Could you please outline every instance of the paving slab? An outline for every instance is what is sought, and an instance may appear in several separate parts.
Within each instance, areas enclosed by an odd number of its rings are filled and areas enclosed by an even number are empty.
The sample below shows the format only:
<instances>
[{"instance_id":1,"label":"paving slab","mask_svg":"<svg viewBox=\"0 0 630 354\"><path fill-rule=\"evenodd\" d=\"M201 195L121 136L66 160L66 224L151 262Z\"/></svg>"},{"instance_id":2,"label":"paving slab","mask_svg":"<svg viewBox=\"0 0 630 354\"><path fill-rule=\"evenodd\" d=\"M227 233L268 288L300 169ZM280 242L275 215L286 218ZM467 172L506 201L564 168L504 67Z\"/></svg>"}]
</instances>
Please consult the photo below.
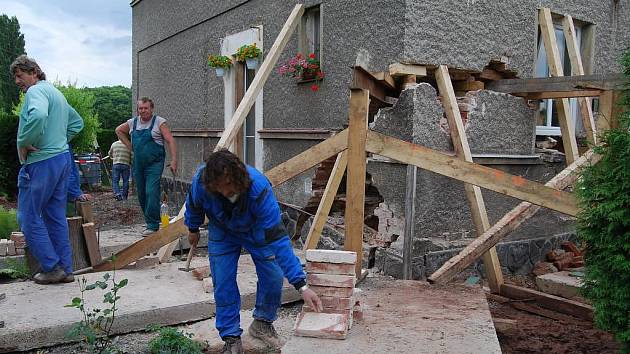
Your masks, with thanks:
<instances>
[{"instance_id":1,"label":"paving slab","mask_svg":"<svg viewBox=\"0 0 630 354\"><path fill-rule=\"evenodd\" d=\"M539 290L548 294L559 296L569 299L571 299L578 296L583 283L582 278L580 277L571 276L569 271L562 271L560 272L550 273L539 276L536 277L536 285L538 286Z\"/></svg>"},{"instance_id":2,"label":"paving slab","mask_svg":"<svg viewBox=\"0 0 630 354\"><path fill-rule=\"evenodd\" d=\"M359 285L360 291L355 296L362 306L363 312L361 319L356 319L345 340L312 338L292 336L282 349L282 354L323 353L329 354L354 353L470 353L499 354L501 351L485 296L482 288L453 285L431 285L426 282L394 280L390 278L374 277L366 279Z\"/></svg>"},{"instance_id":3,"label":"paving slab","mask_svg":"<svg viewBox=\"0 0 630 354\"><path fill-rule=\"evenodd\" d=\"M97 235L99 240L99 245L101 253L104 258L108 257L117 252L142 239L142 235L141 234L145 227L143 224L135 224L137 225L121 226L115 229L105 230L99 231ZM207 230L201 230L200 235L199 245L207 245ZM182 236L180 240L183 250L187 250L190 248L190 244L188 243L187 236ZM175 249L178 250L179 246Z\"/></svg>"},{"instance_id":4,"label":"paving slab","mask_svg":"<svg viewBox=\"0 0 630 354\"><path fill-rule=\"evenodd\" d=\"M126 333L143 329L150 324L171 325L207 319L215 315L215 305L212 293L206 293L203 288L203 282L194 279L189 272L178 271L178 267L184 267L184 262L175 262L158 265L149 269L125 269L116 271L116 279L128 278L129 284L121 289L116 322L113 329L114 334ZM64 335L73 325L81 320L81 314L77 309L64 307L74 297L81 296L77 283L46 285L38 285L31 281L3 284L1 292L6 294L6 299L0 305L4 327L0 332L0 353L33 349L68 342ZM241 294L242 309L252 309L254 304L257 279L253 262L248 255L243 255L240 259L237 279ZM90 306L101 306L104 292L98 290L86 291L86 303ZM291 302L301 299L299 293L286 282L283 291L283 302ZM195 267L207 264L207 257L197 257L192 260L191 266ZM102 279L103 272L84 275L88 282Z\"/></svg>"}]
</instances>

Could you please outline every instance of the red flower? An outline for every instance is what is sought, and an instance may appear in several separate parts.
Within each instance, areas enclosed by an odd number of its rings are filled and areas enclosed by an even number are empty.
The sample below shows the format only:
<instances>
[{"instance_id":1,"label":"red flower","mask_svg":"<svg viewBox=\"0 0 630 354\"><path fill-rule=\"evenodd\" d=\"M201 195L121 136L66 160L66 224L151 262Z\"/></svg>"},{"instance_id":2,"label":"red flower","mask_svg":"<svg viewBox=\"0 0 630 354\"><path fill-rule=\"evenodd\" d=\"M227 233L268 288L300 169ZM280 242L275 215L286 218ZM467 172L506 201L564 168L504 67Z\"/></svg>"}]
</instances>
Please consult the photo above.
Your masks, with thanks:
<instances>
[{"instance_id":1,"label":"red flower","mask_svg":"<svg viewBox=\"0 0 630 354\"><path fill-rule=\"evenodd\" d=\"M314 84L312 86L311 84L311 88L310 86L311 91L315 92L318 91L319 87L318 85Z\"/></svg>"},{"instance_id":2,"label":"red flower","mask_svg":"<svg viewBox=\"0 0 630 354\"><path fill-rule=\"evenodd\" d=\"M315 54L314 53L310 53L309 56L310 59L315 59Z\"/></svg>"}]
</instances>

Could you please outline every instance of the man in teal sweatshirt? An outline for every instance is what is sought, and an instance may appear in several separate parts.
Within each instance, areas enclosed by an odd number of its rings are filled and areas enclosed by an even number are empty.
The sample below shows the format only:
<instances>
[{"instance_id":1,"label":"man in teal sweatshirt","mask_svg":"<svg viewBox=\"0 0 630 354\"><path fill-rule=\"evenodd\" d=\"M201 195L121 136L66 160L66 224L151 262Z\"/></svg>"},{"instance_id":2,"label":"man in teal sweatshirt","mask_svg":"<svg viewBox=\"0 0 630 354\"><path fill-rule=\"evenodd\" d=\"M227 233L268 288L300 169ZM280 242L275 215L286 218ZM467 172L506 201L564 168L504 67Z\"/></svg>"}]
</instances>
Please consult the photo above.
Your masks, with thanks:
<instances>
[{"instance_id":1,"label":"man in teal sweatshirt","mask_svg":"<svg viewBox=\"0 0 630 354\"><path fill-rule=\"evenodd\" d=\"M25 93L23 106L20 113L17 140L17 145L20 161L23 165L18 174L18 209L17 216L20 227L25 236L29 251L35 256L41 267L41 272L34 276L35 283L46 284L73 281L72 252L68 236L68 226L65 214L67 195L67 182L71 169L68 142L83 129L83 120L79 115L68 103L62 93L46 80L46 76L35 61L25 55L20 55L10 66L16 85Z\"/></svg>"}]
</instances>

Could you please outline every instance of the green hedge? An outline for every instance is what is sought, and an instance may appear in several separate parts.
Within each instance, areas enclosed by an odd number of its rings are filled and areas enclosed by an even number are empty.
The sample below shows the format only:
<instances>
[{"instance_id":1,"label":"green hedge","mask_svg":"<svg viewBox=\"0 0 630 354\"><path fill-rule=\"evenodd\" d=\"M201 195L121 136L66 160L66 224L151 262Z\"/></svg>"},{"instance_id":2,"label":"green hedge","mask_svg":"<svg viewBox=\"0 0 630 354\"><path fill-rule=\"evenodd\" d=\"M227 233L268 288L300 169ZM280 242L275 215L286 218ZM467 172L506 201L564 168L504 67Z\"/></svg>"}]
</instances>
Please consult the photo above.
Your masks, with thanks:
<instances>
[{"instance_id":1,"label":"green hedge","mask_svg":"<svg viewBox=\"0 0 630 354\"><path fill-rule=\"evenodd\" d=\"M595 322L598 327L613 332L615 336L624 346L624 351L630 354L630 131L630 48L625 54L622 61L629 84L626 88L623 103L625 111L619 118L619 128L602 133L602 146L596 148L596 152L602 156L602 160L597 164L584 169L581 180L575 188L582 211L578 219L579 238L586 244L585 265L586 265L584 295L591 300L595 310Z\"/></svg>"},{"instance_id":2,"label":"green hedge","mask_svg":"<svg viewBox=\"0 0 630 354\"><path fill-rule=\"evenodd\" d=\"M97 134L97 139L100 149L104 156L108 154L109 148L111 147L112 143L118 140L117 136L114 129L101 129Z\"/></svg>"},{"instance_id":3,"label":"green hedge","mask_svg":"<svg viewBox=\"0 0 630 354\"><path fill-rule=\"evenodd\" d=\"M13 201L17 196L17 177L20 165L17 153L16 140L17 130L19 121L16 115L0 110L0 195L7 197Z\"/></svg>"},{"instance_id":4,"label":"green hedge","mask_svg":"<svg viewBox=\"0 0 630 354\"><path fill-rule=\"evenodd\" d=\"M18 226L16 214L16 209L11 209L7 210L0 206L0 239L9 239L12 231L18 231Z\"/></svg>"}]
</instances>

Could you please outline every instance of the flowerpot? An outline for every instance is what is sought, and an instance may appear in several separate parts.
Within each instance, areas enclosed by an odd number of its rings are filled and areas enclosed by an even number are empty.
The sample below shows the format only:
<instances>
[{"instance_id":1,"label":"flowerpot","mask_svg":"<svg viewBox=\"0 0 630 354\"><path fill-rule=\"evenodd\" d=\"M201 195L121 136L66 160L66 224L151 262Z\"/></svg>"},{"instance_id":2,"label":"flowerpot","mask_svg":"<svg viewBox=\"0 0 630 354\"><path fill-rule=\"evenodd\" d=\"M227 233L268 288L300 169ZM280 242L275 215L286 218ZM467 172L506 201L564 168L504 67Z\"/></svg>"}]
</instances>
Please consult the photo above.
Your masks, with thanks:
<instances>
[{"instance_id":1,"label":"flowerpot","mask_svg":"<svg viewBox=\"0 0 630 354\"><path fill-rule=\"evenodd\" d=\"M247 69L257 69L258 67L258 58L246 58L246 63Z\"/></svg>"},{"instance_id":2,"label":"flowerpot","mask_svg":"<svg viewBox=\"0 0 630 354\"><path fill-rule=\"evenodd\" d=\"M225 69L223 68L217 67L216 69L215 67L217 77L222 77L224 75L225 71Z\"/></svg>"}]
</instances>

